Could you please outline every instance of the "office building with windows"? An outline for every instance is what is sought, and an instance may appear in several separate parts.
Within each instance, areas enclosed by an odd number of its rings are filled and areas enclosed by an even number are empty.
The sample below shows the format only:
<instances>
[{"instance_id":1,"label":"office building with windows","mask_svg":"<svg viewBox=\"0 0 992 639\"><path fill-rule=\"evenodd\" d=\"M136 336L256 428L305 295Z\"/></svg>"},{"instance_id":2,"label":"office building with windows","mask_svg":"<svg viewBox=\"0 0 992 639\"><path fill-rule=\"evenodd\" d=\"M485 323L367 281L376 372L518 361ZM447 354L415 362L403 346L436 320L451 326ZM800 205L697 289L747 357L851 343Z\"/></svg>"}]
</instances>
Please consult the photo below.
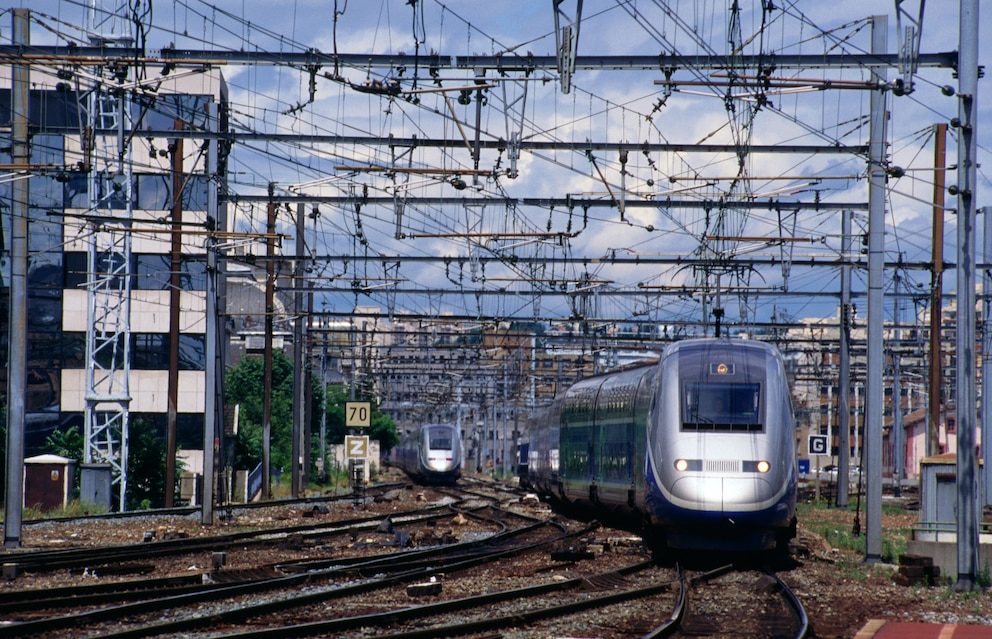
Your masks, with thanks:
<instances>
[{"instance_id":1,"label":"office building with windows","mask_svg":"<svg viewBox=\"0 0 992 639\"><path fill-rule=\"evenodd\" d=\"M206 229L225 227L224 215L207 211L217 200L210 190L222 188L223 171L209 167L206 141L161 135L171 130L224 131L226 85L219 71L177 72L142 66L122 72L116 87L107 69L92 70L51 61L30 66L29 113L21 114L14 108L11 66L0 66L0 163L8 167L0 181L2 303L0 335L8 336L11 212L24 209L12 202L15 181L27 180L28 238L26 456L41 453L53 432L77 427L83 434L88 411L118 410L93 401L106 393L110 398L121 389L100 386L120 383L119 371L126 370L127 382L119 402L132 429L137 425L165 437L171 387L176 397L178 448L202 448L205 387ZM12 167L13 121L27 117L30 158L27 172ZM100 311L117 303L123 310L112 322ZM89 361L111 374L87 378ZM170 365L174 338L178 321L178 359ZM105 78L102 86L93 82L95 76ZM127 237L123 244L106 237ZM170 384L170 366L178 372ZM7 344L0 351L6 361Z\"/></svg>"}]
</instances>

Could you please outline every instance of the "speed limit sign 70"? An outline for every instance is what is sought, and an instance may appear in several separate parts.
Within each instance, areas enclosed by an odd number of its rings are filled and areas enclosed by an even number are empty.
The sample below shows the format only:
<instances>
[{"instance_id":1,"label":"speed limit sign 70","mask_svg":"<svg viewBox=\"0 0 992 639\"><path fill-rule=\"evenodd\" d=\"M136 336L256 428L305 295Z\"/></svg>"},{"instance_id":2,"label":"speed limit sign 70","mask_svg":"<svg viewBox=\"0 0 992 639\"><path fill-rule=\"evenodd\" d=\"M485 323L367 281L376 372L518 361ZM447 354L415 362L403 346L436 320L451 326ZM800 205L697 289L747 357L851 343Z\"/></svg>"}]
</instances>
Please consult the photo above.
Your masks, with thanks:
<instances>
[{"instance_id":1,"label":"speed limit sign 70","mask_svg":"<svg viewBox=\"0 0 992 639\"><path fill-rule=\"evenodd\" d=\"M368 428L371 424L371 402L346 402L345 426L349 428Z\"/></svg>"}]
</instances>

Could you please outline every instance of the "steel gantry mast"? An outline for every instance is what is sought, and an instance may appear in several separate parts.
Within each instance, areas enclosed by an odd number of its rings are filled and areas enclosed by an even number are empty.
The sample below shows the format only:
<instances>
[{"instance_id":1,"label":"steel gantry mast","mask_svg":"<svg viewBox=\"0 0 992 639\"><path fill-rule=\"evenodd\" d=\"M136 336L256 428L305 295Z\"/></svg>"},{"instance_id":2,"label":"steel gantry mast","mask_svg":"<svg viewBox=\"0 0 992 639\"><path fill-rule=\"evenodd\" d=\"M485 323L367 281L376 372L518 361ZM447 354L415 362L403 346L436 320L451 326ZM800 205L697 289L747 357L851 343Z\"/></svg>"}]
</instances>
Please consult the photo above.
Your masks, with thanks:
<instances>
[{"instance_id":1,"label":"steel gantry mast","mask_svg":"<svg viewBox=\"0 0 992 639\"><path fill-rule=\"evenodd\" d=\"M129 409L131 397L129 384L130 366L131 233L129 221L132 217L132 163L128 135L132 128L130 91L113 88L125 84L131 71L124 61L108 61L92 68L95 79L91 88L80 94L80 108L86 115L86 126L82 145L89 170L88 191L89 206L87 248L87 313L84 444L81 489L83 500L110 507L113 488L117 490L119 510L124 510L126 505ZM94 0L88 9L91 45L109 48L133 45L133 39L124 33L126 7L116 3L110 8L98 7Z\"/></svg>"},{"instance_id":2,"label":"steel gantry mast","mask_svg":"<svg viewBox=\"0 0 992 639\"><path fill-rule=\"evenodd\" d=\"M576 0L576 6L571 16L560 8L565 0L552 0L554 16L556 43L557 69L560 77L562 94L568 94L571 89L571 78L575 70L583 0ZM560 24L564 21L565 25Z\"/></svg>"}]
</instances>

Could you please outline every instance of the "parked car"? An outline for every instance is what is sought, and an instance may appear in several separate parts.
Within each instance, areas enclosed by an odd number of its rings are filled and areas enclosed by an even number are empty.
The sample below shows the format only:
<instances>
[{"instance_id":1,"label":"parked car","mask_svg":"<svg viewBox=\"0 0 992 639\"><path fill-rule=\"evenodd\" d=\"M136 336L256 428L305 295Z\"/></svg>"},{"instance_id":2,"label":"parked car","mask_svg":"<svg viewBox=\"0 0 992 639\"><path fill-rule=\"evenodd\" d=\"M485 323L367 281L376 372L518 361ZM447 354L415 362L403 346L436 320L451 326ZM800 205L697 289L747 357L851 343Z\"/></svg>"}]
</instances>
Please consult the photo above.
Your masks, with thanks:
<instances>
[{"instance_id":1,"label":"parked car","mask_svg":"<svg viewBox=\"0 0 992 639\"><path fill-rule=\"evenodd\" d=\"M831 464L821 469L820 474L821 480L829 481L836 483L838 478L838 469L836 465ZM849 467L848 476L849 485L854 486L858 484L861 473L861 467L853 465Z\"/></svg>"}]
</instances>

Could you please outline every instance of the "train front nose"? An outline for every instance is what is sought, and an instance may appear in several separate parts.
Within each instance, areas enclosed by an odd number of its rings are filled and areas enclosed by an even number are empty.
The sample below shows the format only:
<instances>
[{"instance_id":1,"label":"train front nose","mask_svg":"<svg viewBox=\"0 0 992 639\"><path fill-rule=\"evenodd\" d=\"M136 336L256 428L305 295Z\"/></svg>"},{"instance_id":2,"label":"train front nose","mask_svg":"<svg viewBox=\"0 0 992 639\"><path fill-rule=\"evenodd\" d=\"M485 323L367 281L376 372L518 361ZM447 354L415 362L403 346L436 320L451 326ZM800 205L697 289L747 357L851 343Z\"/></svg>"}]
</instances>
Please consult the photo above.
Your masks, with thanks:
<instances>
[{"instance_id":1,"label":"train front nose","mask_svg":"<svg viewBox=\"0 0 992 639\"><path fill-rule=\"evenodd\" d=\"M720 513L727 516L758 510L767 507L774 494L772 486L764 477L750 476L698 476L692 477L688 476L677 479L672 486L672 496L675 503L693 504L694 509L711 513Z\"/></svg>"},{"instance_id":2,"label":"train front nose","mask_svg":"<svg viewBox=\"0 0 992 639\"><path fill-rule=\"evenodd\" d=\"M437 472L448 472L454 470L457 465L456 459L451 454L430 454L428 457L428 466L433 470Z\"/></svg>"}]
</instances>

